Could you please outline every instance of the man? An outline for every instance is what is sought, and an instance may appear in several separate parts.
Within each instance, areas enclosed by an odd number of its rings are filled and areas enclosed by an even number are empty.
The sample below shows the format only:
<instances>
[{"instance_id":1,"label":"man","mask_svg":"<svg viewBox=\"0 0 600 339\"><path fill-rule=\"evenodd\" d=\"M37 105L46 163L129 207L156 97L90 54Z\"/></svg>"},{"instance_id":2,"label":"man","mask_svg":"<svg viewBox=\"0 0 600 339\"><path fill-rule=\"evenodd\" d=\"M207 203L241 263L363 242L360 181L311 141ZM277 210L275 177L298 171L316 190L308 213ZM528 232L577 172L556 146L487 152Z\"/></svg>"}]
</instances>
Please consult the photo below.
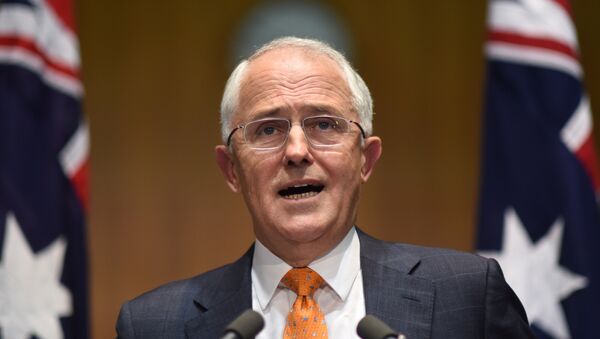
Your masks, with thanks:
<instances>
[{"instance_id":1,"label":"man","mask_svg":"<svg viewBox=\"0 0 600 339\"><path fill-rule=\"evenodd\" d=\"M246 309L251 308L264 315L266 326L257 338L356 338L356 325L365 314L372 314L410 338L531 338L523 307L503 278L496 261L453 251L387 243L372 238L354 227L361 187L369 178L382 151L381 139L372 135L372 101L366 85L341 54L319 41L284 37L268 43L236 68L227 82L221 108L223 145L216 146L217 163L231 189L242 194L250 212L256 238L254 246L238 261L192 278L162 286L123 305L117 324L118 335L123 338L217 338L225 326Z\"/></svg>"}]
</instances>

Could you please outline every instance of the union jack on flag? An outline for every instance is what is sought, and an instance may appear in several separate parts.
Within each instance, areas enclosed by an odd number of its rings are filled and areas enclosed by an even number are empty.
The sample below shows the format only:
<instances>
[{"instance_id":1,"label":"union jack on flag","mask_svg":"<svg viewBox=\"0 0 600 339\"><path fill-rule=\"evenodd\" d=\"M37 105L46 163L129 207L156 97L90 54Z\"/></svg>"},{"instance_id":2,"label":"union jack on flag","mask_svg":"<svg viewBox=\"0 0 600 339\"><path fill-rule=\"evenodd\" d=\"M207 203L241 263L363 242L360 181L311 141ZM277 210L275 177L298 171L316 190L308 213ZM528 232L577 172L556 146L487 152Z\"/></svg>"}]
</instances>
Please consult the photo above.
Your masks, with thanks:
<instances>
[{"instance_id":1,"label":"union jack on flag","mask_svg":"<svg viewBox=\"0 0 600 339\"><path fill-rule=\"evenodd\" d=\"M41 338L88 338L87 263L85 240L85 211L87 198L88 130L81 110L82 86L79 74L80 61L70 0L0 0L0 338L10 339Z\"/></svg>"},{"instance_id":2,"label":"union jack on flag","mask_svg":"<svg viewBox=\"0 0 600 339\"><path fill-rule=\"evenodd\" d=\"M478 226L477 246L483 255L494 257L500 262L507 280L522 301L535 334L540 338L598 338L598 306L600 302L600 216L597 200L600 186L594 148L590 103L583 86L576 33L568 0L490 0L489 5L486 53L488 57L484 132L483 169Z\"/></svg>"}]
</instances>

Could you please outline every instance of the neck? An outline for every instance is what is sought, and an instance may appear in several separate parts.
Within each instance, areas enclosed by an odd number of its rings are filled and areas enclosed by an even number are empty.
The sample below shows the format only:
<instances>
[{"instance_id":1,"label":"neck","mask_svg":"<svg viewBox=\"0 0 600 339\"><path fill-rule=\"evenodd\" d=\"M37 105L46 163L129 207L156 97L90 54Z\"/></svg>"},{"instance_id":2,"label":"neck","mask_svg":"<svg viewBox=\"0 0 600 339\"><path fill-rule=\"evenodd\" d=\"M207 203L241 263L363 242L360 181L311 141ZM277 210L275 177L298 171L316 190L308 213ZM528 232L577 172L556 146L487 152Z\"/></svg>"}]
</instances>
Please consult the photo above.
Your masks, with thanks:
<instances>
[{"instance_id":1,"label":"neck","mask_svg":"<svg viewBox=\"0 0 600 339\"><path fill-rule=\"evenodd\" d=\"M258 234L256 234L258 240L275 255L292 267L305 267L319 258L324 256L337 246L344 238L352 226L348 226L344 231L334 235L324 235L314 240L307 242L292 241L285 239L278 239L274 241L269 237L263 237Z\"/></svg>"},{"instance_id":2,"label":"neck","mask_svg":"<svg viewBox=\"0 0 600 339\"><path fill-rule=\"evenodd\" d=\"M289 265L296 268L301 267L306 267L312 262L329 252L330 248L322 253L315 254L312 250L311 252L305 254L301 253L295 253L292 255L282 255L274 253ZM303 251L298 251L301 252Z\"/></svg>"}]
</instances>

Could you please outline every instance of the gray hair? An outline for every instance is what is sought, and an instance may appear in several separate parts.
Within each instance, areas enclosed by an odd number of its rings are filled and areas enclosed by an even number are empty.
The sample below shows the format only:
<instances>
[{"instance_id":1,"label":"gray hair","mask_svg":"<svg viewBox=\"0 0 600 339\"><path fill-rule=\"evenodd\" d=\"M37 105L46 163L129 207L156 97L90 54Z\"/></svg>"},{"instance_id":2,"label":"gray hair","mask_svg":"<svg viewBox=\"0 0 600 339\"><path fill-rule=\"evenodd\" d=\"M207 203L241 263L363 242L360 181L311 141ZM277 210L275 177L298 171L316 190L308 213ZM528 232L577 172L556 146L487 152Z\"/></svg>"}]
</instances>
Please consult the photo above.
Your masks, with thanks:
<instances>
[{"instance_id":1,"label":"gray hair","mask_svg":"<svg viewBox=\"0 0 600 339\"><path fill-rule=\"evenodd\" d=\"M352 104L359 116L361 124L367 136L372 135L373 102L368 88L365 82L353 68L350 63L342 54L325 43L321 41L313 39L306 39L294 37L283 37L268 42L256 51L248 58L240 62L231 74L226 83L221 104L221 132L223 141L225 144L232 129L231 122L232 117L237 109L241 83L249 62L270 51L285 48L298 48L318 53L328 57L338 64L342 71L345 77L352 96Z\"/></svg>"}]
</instances>

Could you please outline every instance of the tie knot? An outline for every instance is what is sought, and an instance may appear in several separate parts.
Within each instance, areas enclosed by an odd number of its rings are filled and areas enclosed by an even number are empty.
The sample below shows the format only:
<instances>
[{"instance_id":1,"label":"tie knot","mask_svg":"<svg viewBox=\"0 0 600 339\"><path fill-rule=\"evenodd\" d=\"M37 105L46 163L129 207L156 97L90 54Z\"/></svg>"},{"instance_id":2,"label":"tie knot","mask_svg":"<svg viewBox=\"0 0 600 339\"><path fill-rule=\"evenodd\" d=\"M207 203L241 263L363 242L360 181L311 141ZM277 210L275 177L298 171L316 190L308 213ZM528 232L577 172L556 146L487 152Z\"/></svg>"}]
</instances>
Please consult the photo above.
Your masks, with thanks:
<instances>
[{"instance_id":1,"label":"tie knot","mask_svg":"<svg viewBox=\"0 0 600 339\"><path fill-rule=\"evenodd\" d=\"M302 268L294 268L287 272L285 276L282 279L282 283L287 287L293 291L299 296L308 296L312 297L314 293L317 289L323 285L324 281L322 277L316 272L309 268L306 267Z\"/></svg>"}]
</instances>

